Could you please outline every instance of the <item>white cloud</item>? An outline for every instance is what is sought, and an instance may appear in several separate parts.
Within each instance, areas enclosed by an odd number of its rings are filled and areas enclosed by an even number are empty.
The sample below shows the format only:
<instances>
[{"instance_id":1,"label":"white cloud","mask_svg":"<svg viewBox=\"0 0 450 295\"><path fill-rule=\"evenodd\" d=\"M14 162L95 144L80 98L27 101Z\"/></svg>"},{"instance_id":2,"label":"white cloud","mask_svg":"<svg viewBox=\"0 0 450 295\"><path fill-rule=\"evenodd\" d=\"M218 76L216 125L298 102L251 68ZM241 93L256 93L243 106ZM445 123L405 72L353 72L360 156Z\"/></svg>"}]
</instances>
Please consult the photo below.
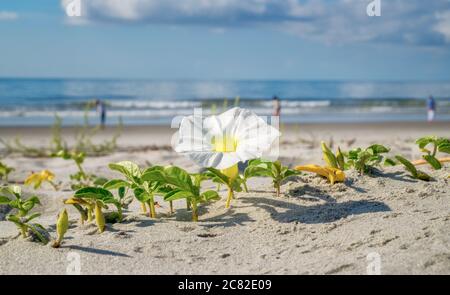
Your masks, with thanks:
<instances>
[{"instance_id":1,"label":"white cloud","mask_svg":"<svg viewBox=\"0 0 450 295\"><path fill-rule=\"evenodd\" d=\"M249 26L282 30L302 37L328 43L364 42L371 41L396 42L409 44L432 45L445 45L450 44L450 27L449 22L450 16L450 0L425 1L421 0L381 0L382 6L380 17L369 17L366 13L366 7L373 0L211 0L82 0L82 17L78 18L77 22L107 22L179 25L201 25L213 28L227 29L236 27ZM61 0L63 7L72 0Z\"/></svg>"},{"instance_id":2,"label":"white cloud","mask_svg":"<svg viewBox=\"0 0 450 295\"><path fill-rule=\"evenodd\" d=\"M17 19L18 17L17 13L13 12L5 11L0 11L0 21L8 21Z\"/></svg>"},{"instance_id":3,"label":"white cloud","mask_svg":"<svg viewBox=\"0 0 450 295\"><path fill-rule=\"evenodd\" d=\"M435 31L439 32L440 33L445 36L446 41L450 43L450 11L447 11L443 13L437 13L436 17L437 15L438 22L434 27Z\"/></svg>"}]
</instances>

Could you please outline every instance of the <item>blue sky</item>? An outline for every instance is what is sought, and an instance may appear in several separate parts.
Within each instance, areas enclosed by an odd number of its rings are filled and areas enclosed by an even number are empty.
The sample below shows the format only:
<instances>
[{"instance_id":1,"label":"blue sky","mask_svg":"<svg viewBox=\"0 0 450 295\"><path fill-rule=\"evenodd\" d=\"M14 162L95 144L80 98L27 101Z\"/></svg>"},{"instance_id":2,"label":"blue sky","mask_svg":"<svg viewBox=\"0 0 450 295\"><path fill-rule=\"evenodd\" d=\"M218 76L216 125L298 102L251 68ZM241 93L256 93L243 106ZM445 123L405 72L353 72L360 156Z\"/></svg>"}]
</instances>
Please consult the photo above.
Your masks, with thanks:
<instances>
[{"instance_id":1,"label":"blue sky","mask_svg":"<svg viewBox=\"0 0 450 295\"><path fill-rule=\"evenodd\" d=\"M381 17L368 17L365 8L372 0L131 0L82 0L82 17L67 17L64 7L73 0L0 0L0 77L138 78L161 79L242 79L367 80L450 80L450 0L381 0Z\"/></svg>"}]
</instances>

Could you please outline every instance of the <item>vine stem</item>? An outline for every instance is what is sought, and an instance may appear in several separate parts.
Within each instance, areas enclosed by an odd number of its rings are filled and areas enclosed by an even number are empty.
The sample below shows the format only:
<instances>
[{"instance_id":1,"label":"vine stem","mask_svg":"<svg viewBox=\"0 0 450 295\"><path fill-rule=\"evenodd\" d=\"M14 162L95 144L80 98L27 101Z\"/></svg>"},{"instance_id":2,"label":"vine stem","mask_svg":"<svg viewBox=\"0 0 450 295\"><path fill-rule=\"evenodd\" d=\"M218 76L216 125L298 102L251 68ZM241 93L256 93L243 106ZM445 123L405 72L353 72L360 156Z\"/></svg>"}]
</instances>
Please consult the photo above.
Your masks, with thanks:
<instances>
[{"instance_id":1,"label":"vine stem","mask_svg":"<svg viewBox=\"0 0 450 295\"><path fill-rule=\"evenodd\" d=\"M88 178L82 167L80 163L76 162L75 162L82 176L86 181Z\"/></svg>"},{"instance_id":2,"label":"vine stem","mask_svg":"<svg viewBox=\"0 0 450 295\"><path fill-rule=\"evenodd\" d=\"M93 209L92 206L89 206L88 209L88 213L87 211L88 215L88 223L92 222L93 219L92 212Z\"/></svg>"},{"instance_id":3,"label":"vine stem","mask_svg":"<svg viewBox=\"0 0 450 295\"><path fill-rule=\"evenodd\" d=\"M199 221L198 220L197 205L198 204L194 201L193 203L192 201L192 220L195 222Z\"/></svg>"},{"instance_id":4,"label":"vine stem","mask_svg":"<svg viewBox=\"0 0 450 295\"><path fill-rule=\"evenodd\" d=\"M55 191L58 191L58 187L57 186L53 181L50 180L48 181L51 186L52 186Z\"/></svg>"},{"instance_id":5,"label":"vine stem","mask_svg":"<svg viewBox=\"0 0 450 295\"><path fill-rule=\"evenodd\" d=\"M150 198L152 199L148 201L148 204L150 209L150 213L149 217L152 218L156 218L156 214L154 202L153 198Z\"/></svg>"},{"instance_id":6,"label":"vine stem","mask_svg":"<svg viewBox=\"0 0 450 295\"><path fill-rule=\"evenodd\" d=\"M226 208L229 208L230 206L231 201L233 198L233 194L234 196L233 190L230 188L228 188L228 194L226 204Z\"/></svg>"},{"instance_id":7,"label":"vine stem","mask_svg":"<svg viewBox=\"0 0 450 295\"><path fill-rule=\"evenodd\" d=\"M150 210L149 217L152 218L156 218L155 204L154 200L154 196L152 192L147 188L145 188L145 190L150 197L150 198L147 202L148 205Z\"/></svg>"},{"instance_id":8,"label":"vine stem","mask_svg":"<svg viewBox=\"0 0 450 295\"><path fill-rule=\"evenodd\" d=\"M186 207L188 211L191 209L190 203L186 198Z\"/></svg>"},{"instance_id":9,"label":"vine stem","mask_svg":"<svg viewBox=\"0 0 450 295\"><path fill-rule=\"evenodd\" d=\"M169 202L170 210L170 214L173 214L174 213L173 206L173 201L171 201Z\"/></svg>"},{"instance_id":10,"label":"vine stem","mask_svg":"<svg viewBox=\"0 0 450 295\"><path fill-rule=\"evenodd\" d=\"M146 204L143 202L141 202L141 209L144 214L148 213L147 212Z\"/></svg>"},{"instance_id":11,"label":"vine stem","mask_svg":"<svg viewBox=\"0 0 450 295\"><path fill-rule=\"evenodd\" d=\"M246 181L243 182L244 190L247 194L249 192L248 189Z\"/></svg>"},{"instance_id":12,"label":"vine stem","mask_svg":"<svg viewBox=\"0 0 450 295\"><path fill-rule=\"evenodd\" d=\"M21 233L23 238L26 238L27 236L26 230L25 226L21 226Z\"/></svg>"}]
</instances>

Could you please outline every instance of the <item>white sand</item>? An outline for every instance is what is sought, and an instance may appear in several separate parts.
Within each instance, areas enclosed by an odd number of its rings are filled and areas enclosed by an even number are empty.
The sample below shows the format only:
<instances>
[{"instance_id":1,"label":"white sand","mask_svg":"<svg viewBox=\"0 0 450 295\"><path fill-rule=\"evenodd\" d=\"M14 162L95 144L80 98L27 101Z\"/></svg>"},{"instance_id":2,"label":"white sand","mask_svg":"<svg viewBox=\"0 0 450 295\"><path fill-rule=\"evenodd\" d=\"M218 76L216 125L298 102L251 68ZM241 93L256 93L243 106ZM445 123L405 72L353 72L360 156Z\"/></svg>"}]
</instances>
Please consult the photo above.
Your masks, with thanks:
<instances>
[{"instance_id":1,"label":"white sand","mask_svg":"<svg viewBox=\"0 0 450 295\"><path fill-rule=\"evenodd\" d=\"M386 168L379 177L361 176L354 172L348 172L347 183L331 186L323 179L307 173L283 184L281 198L274 197L269 179L251 179L249 183L250 193L239 193L228 211L224 207L224 199L201 209L199 223L190 222L190 213L185 211L183 201L176 202L177 214L167 218L168 205L160 200L159 219L153 220L139 214L138 204L134 203L125 223L109 225L103 234L97 234L94 225L77 226L78 214L69 207L70 218L74 222L61 249L55 249L19 238L14 224L0 220L0 274L65 274L68 263L67 256L70 251L80 254L82 274L365 274L368 263L366 256L374 251L380 255L382 274L450 274L450 212L449 165L440 171L433 171L425 166L420 168L432 175L435 180L429 183L410 179L400 167ZM379 142L392 147L392 154L401 153L410 158L419 158L420 154L412 140L420 136L431 134L450 136L449 124L396 124L322 125L290 126L285 128L281 148L281 160L285 165L322 163L319 141L332 139L335 146L340 145L343 149ZM173 131L160 127L136 127L128 129L119 142L120 150L112 155L87 159L85 167L88 172L109 177L118 176L107 168L107 163L130 159L141 164L176 164L192 172L198 169L189 161L170 151L146 149L147 145L168 145ZM30 172L46 168L55 172L58 179L68 186L68 175L76 171L74 165L59 159L31 158L13 155L1 160L17 169L11 176L11 181L21 182ZM44 215L38 220L49 228L53 237L56 214L62 206L61 199L72 196L69 190L55 192L45 186L37 192L44 204L36 209ZM24 143L43 144L48 136L46 129L0 128L0 138L10 138L21 132ZM107 130L104 137L113 131ZM25 189L29 195L32 189Z\"/></svg>"}]
</instances>

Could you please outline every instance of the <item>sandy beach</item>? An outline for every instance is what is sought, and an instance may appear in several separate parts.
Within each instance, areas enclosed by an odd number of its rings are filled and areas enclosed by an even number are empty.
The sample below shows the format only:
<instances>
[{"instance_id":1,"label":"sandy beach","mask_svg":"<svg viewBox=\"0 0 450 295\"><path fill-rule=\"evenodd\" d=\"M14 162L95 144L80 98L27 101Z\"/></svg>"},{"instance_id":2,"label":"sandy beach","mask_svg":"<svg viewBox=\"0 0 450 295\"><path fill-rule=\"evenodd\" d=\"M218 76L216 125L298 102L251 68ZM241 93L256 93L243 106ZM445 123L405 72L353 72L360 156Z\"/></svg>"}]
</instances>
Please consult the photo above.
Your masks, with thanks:
<instances>
[{"instance_id":1,"label":"sandy beach","mask_svg":"<svg viewBox=\"0 0 450 295\"><path fill-rule=\"evenodd\" d=\"M282 197L276 198L269 179L253 178L249 181L250 193L238 193L229 210L225 208L225 190L221 191L222 200L200 208L199 223L191 222L183 201L175 202L176 214L168 216L168 204L159 199L158 218L152 219L140 214L137 201L130 207L122 224L108 224L104 234L98 234L94 225L78 226L78 212L68 206L71 226L61 248L56 249L19 238L16 226L4 220L7 209L0 206L0 274L65 274L68 266L68 254L74 252L80 254L82 274L367 274L368 254L375 253L381 257L381 274L450 274L450 169L448 163L443 169L436 171L427 166L420 167L435 179L429 183L410 178L401 166L389 167L372 176L360 175L354 171L348 171L345 183L331 185L324 179L309 173L289 179L282 185ZM280 159L284 165L323 164L320 146L322 140L346 150L356 147L366 147L373 143L380 143L391 148L390 155L401 154L410 159L420 159L421 154L413 140L425 135L450 136L450 123L392 123L286 125L281 127ZM108 163L130 160L142 166L175 164L193 173L200 170L192 162L171 150L170 141L176 129L160 126L126 126L118 142L117 151L109 155L88 158L84 166L86 171L109 178L120 176L107 168ZM3 154L1 161L16 169L10 176L10 182L20 184L33 171L49 169L56 174L56 182L61 182L62 189L56 192L48 185L35 192L30 188L23 188L27 195L37 194L43 203L35 209L43 214L38 220L55 236L55 217L63 205L62 200L72 195L69 185L69 175L77 171L74 164L57 158L31 158L16 154ZM36 147L47 146L52 132L47 127L0 127L0 138L8 142L19 136L24 144ZM108 127L94 138L99 142L111 137L116 129ZM63 134L69 138L75 133L75 128L63 128ZM204 186L214 188L214 184L206 182Z\"/></svg>"}]
</instances>

